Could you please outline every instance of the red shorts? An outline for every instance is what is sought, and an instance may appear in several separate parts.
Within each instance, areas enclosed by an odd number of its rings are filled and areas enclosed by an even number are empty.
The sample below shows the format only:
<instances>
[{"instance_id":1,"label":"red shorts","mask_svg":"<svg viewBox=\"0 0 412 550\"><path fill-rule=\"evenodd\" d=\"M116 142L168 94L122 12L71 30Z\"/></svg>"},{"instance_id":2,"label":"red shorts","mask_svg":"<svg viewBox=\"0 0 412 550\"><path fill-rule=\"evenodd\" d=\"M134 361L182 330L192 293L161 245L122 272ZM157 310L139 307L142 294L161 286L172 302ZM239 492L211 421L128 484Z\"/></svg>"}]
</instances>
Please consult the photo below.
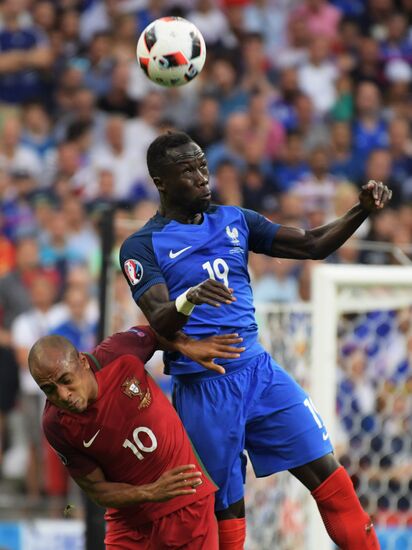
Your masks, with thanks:
<instances>
[{"instance_id":1,"label":"red shorts","mask_svg":"<svg viewBox=\"0 0 412 550\"><path fill-rule=\"evenodd\" d=\"M137 529L125 531L112 531L109 526L105 540L107 550L172 550L176 549L183 550L218 550L218 534L217 523L214 512L214 493L153 522L139 526Z\"/></svg>"}]
</instances>

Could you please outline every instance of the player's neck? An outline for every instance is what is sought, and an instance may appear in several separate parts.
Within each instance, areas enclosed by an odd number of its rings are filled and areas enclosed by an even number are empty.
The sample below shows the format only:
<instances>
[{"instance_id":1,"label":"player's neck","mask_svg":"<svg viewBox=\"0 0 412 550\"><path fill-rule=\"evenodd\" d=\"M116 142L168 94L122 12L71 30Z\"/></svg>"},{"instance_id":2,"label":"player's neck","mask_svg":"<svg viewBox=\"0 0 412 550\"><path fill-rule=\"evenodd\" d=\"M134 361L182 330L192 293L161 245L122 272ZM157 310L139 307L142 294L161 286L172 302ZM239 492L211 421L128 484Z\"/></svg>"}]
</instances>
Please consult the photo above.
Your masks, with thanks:
<instances>
[{"instance_id":1,"label":"player's neck","mask_svg":"<svg viewBox=\"0 0 412 550\"><path fill-rule=\"evenodd\" d=\"M183 224L194 224L196 225L201 223L203 219L203 213L189 214L186 212L181 211L178 207L166 206L161 204L159 208L159 214L163 217L168 219L177 221Z\"/></svg>"}]
</instances>

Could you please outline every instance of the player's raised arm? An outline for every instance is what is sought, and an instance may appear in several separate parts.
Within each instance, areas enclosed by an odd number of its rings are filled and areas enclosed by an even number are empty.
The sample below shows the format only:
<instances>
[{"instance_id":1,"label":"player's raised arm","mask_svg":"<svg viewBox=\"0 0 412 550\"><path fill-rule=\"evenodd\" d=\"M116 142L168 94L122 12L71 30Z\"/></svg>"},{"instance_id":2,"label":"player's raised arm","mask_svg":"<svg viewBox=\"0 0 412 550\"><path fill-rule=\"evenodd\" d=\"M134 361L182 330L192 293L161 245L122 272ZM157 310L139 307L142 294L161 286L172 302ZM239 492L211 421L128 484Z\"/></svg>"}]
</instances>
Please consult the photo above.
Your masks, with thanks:
<instances>
[{"instance_id":1,"label":"player's raised arm","mask_svg":"<svg viewBox=\"0 0 412 550\"><path fill-rule=\"evenodd\" d=\"M92 501L103 507L120 508L126 507L146 502L163 502L182 495L193 495L196 491L195 487L202 483L202 472L196 470L194 464L189 464L172 469L167 471L154 482L149 484L141 485L135 485L124 483L111 482L107 481L102 470L97 468L89 474L82 477L75 478L76 482Z\"/></svg>"},{"instance_id":2,"label":"player's raised arm","mask_svg":"<svg viewBox=\"0 0 412 550\"><path fill-rule=\"evenodd\" d=\"M172 338L186 323L195 306L206 304L219 308L221 304L229 304L235 301L232 289L228 289L223 283L210 279L208 279L191 288L190 288L179 296L174 301L170 301L168 289L165 284L157 284L149 288L140 298L137 303L149 321L150 324L157 333L167 338Z\"/></svg>"},{"instance_id":3,"label":"player's raised arm","mask_svg":"<svg viewBox=\"0 0 412 550\"><path fill-rule=\"evenodd\" d=\"M362 189L359 195L359 203L349 210L346 214L330 223L307 231L292 227L280 226L272 243L270 255L281 258L304 259L323 259L339 248L356 230L370 214L383 208L391 200L392 192L383 182L369 181Z\"/></svg>"}]
</instances>

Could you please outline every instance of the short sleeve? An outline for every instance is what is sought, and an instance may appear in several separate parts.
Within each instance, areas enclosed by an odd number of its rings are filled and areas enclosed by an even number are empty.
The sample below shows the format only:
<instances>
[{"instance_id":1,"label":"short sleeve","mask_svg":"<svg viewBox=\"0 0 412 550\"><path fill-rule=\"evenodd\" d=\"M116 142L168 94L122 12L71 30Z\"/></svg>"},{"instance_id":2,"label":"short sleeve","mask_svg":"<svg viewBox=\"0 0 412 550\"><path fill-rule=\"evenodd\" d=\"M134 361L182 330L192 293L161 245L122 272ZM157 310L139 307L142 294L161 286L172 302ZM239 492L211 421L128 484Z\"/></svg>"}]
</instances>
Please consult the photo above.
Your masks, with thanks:
<instances>
[{"instance_id":1,"label":"short sleeve","mask_svg":"<svg viewBox=\"0 0 412 550\"><path fill-rule=\"evenodd\" d=\"M123 332L117 333L107 338L94 350L93 354L102 366L110 363L121 355L132 355L140 359L144 365L152 356L155 350L159 348L155 332L148 326L134 326Z\"/></svg>"},{"instance_id":2,"label":"short sleeve","mask_svg":"<svg viewBox=\"0 0 412 550\"><path fill-rule=\"evenodd\" d=\"M100 466L90 457L85 455L76 449L69 445L62 434L63 429L61 425L55 426L53 421L48 421L46 416L43 420L43 429L47 440L73 478L83 477L89 474Z\"/></svg>"},{"instance_id":3,"label":"short sleeve","mask_svg":"<svg viewBox=\"0 0 412 550\"><path fill-rule=\"evenodd\" d=\"M270 254L274 238L280 226L280 225L272 222L265 217L252 210L240 208L245 218L245 220L249 230L249 250L257 253Z\"/></svg>"},{"instance_id":4,"label":"short sleeve","mask_svg":"<svg viewBox=\"0 0 412 550\"><path fill-rule=\"evenodd\" d=\"M166 283L156 259L152 244L151 233L144 235L134 235L128 238L123 244L120 250L120 264L124 275L128 283L135 301L137 303L141 296L152 286L156 284L166 284Z\"/></svg>"}]
</instances>

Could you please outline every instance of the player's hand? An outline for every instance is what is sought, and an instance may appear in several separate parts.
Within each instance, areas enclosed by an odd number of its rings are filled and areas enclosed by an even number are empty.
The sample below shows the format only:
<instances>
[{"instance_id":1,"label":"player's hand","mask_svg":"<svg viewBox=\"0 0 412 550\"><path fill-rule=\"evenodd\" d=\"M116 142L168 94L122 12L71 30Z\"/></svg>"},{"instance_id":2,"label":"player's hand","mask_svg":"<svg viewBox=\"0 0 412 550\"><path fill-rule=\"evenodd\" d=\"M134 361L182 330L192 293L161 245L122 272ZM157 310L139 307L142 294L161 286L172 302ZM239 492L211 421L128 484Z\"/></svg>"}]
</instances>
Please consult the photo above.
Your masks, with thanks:
<instances>
[{"instance_id":1,"label":"player's hand","mask_svg":"<svg viewBox=\"0 0 412 550\"><path fill-rule=\"evenodd\" d=\"M362 186L362 190L359 196L360 202L363 208L371 212L376 211L383 208L390 200L392 196L392 191L385 185L381 181L370 180L366 185Z\"/></svg>"},{"instance_id":2,"label":"player's hand","mask_svg":"<svg viewBox=\"0 0 412 550\"><path fill-rule=\"evenodd\" d=\"M247 348L241 347L235 347L235 344L239 344L244 340L237 334L227 334L223 335L217 335L198 340L188 338L182 343L182 347L179 351L207 369L215 371L221 374L225 374L225 370L222 366L215 363L213 359L220 358L235 359L240 357L240 354Z\"/></svg>"},{"instance_id":3,"label":"player's hand","mask_svg":"<svg viewBox=\"0 0 412 550\"><path fill-rule=\"evenodd\" d=\"M229 304L237 300L233 295L233 289L227 287L222 283L213 279L208 279L189 289L186 295L188 301L196 305L207 304L215 307L219 307L223 304Z\"/></svg>"},{"instance_id":4,"label":"player's hand","mask_svg":"<svg viewBox=\"0 0 412 550\"><path fill-rule=\"evenodd\" d=\"M188 464L190 465L179 466L164 473L157 481L150 485L150 496L148 500L155 502L162 502L167 501L178 496L196 494L196 487L202 484L202 472L196 470L196 466L193 464Z\"/></svg>"}]
</instances>

